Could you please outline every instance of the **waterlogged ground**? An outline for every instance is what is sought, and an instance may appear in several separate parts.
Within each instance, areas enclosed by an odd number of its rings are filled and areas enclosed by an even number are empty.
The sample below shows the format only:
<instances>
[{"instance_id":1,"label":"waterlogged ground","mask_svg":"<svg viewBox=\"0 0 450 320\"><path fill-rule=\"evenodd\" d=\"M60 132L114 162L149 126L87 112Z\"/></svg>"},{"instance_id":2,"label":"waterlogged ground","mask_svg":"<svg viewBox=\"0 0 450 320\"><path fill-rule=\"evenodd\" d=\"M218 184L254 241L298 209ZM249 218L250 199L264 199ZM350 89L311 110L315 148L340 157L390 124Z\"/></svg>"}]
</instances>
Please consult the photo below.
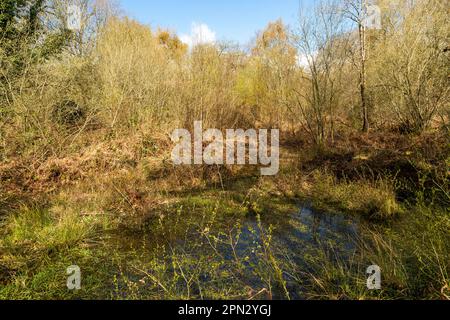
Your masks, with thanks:
<instances>
[{"instance_id":1,"label":"waterlogged ground","mask_svg":"<svg viewBox=\"0 0 450 320\"><path fill-rule=\"evenodd\" d=\"M0 299L303 299L449 299L450 250L448 205L438 206L448 194L444 185L433 191L438 201L425 202L431 195L421 192L407 202L399 203L394 188L383 180L339 180L327 172L312 171L308 174L300 170L306 154L283 152L280 174L275 177L261 177L256 168L240 168L234 171L227 168L176 168L164 162L120 171L114 177L106 176L61 186L44 197L30 199L0 198ZM367 290L367 267L374 264L382 267L383 290ZM67 267L78 265L81 271L81 290L73 291L67 289Z\"/></svg>"},{"instance_id":2,"label":"waterlogged ground","mask_svg":"<svg viewBox=\"0 0 450 320\"><path fill-rule=\"evenodd\" d=\"M121 252L120 258L121 271L114 284L113 293L114 298L158 297L208 299L222 298L263 299L304 299L311 276L314 271L312 266L324 254L343 261L348 260L355 250L359 235L361 222L357 219L337 214L328 214L315 212L308 207L297 204L290 204L286 209L292 212L273 212L269 215L224 213L217 209L191 208L178 207L177 214L171 217L159 216L147 220L139 230L134 229L113 236L117 252Z\"/></svg>"},{"instance_id":3,"label":"waterlogged ground","mask_svg":"<svg viewBox=\"0 0 450 320\"><path fill-rule=\"evenodd\" d=\"M425 207L414 208L405 215L389 222L375 223L357 213L310 209L320 208L314 200L310 203L303 197L292 192L278 180L240 179L222 186L206 186L196 189L172 189L159 197L163 201L135 213L126 212L70 210L73 204L55 202L49 207L26 208L10 215L2 226L3 237L0 242L0 299L297 299L359 299L446 298L448 284L448 212ZM367 266L378 264L383 271L383 291L367 290ZM80 266L82 280L80 291L67 290L67 266ZM429 221L438 221L430 226Z\"/></svg>"},{"instance_id":4,"label":"waterlogged ground","mask_svg":"<svg viewBox=\"0 0 450 320\"><path fill-rule=\"evenodd\" d=\"M174 188L160 195L161 202L137 214L89 211L89 205L67 203L67 198L43 208L32 208L11 215L3 242L4 252L0 257L7 265L0 272L0 298L37 299L296 299L311 298L309 294L314 276L329 261L347 261L357 250L362 223L356 216L314 211L308 203L292 194L286 187L279 187L279 181L250 176L196 189ZM79 265L82 276L82 289L78 291L67 290L67 266ZM123 192L118 192L117 199L121 199ZM126 209L131 205L125 200ZM79 212L89 212L80 216Z\"/></svg>"}]
</instances>

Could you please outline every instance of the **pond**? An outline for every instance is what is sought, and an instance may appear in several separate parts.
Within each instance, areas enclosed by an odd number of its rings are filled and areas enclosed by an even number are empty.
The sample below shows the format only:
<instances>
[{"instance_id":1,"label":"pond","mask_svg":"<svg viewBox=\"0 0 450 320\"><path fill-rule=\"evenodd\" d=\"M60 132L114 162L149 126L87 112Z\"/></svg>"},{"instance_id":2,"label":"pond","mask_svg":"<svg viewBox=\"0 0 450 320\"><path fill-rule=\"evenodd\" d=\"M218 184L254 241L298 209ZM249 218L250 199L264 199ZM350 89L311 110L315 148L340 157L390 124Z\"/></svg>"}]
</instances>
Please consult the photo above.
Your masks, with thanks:
<instances>
[{"instance_id":1,"label":"pond","mask_svg":"<svg viewBox=\"0 0 450 320\"><path fill-rule=\"evenodd\" d=\"M140 231L133 230L115 238L116 244L121 252L126 252L128 256L122 263L126 282L148 283L139 289L141 294L149 296L147 290L152 291L156 282L167 290L170 285L178 294L182 292L190 298L221 298L220 294L205 294L209 286L230 288L227 297L245 298L263 292L258 298L283 299L303 299L308 273L314 272L311 264L311 260L320 259L322 254L344 261L355 252L362 224L359 219L338 214L328 214L316 212L307 206L300 206L299 210L289 215L274 214L269 218L253 216L223 216L220 212L207 214L191 211L184 212L180 211L173 217L151 218ZM127 297L125 283L119 285L121 298ZM192 279L192 284L178 275Z\"/></svg>"}]
</instances>

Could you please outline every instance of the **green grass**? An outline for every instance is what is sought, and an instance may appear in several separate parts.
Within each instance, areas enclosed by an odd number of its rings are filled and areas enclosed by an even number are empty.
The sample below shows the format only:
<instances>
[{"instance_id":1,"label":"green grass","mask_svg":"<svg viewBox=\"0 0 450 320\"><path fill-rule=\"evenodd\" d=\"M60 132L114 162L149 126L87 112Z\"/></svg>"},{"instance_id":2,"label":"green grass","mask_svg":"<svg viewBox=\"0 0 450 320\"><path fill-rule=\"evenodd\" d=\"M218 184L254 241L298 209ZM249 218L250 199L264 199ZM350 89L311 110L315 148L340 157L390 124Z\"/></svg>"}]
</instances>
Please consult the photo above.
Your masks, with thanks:
<instances>
[{"instance_id":1,"label":"green grass","mask_svg":"<svg viewBox=\"0 0 450 320\"><path fill-rule=\"evenodd\" d=\"M351 181L340 181L328 174L316 171L313 176L313 181L310 189L306 191L306 197L312 201L312 206L317 209L325 211L337 212L342 212L354 214L359 214L371 220L388 220L396 217L404 212L402 205L397 201L395 189L392 182L387 178L374 181L365 180Z\"/></svg>"},{"instance_id":2,"label":"green grass","mask_svg":"<svg viewBox=\"0 0 450 320\"><path fill-rule=\"evenodd\" d=\"M362 237L358 242L358 249L348 261L343 260L327 250L319 250L316 256L310 256L308 262L313 270L309 275L310 279L308 283L308 297L315 299L387 299L449 299L450 287L450 226L450 216L448 210L440 208L416 207L410 209L408 218L399 221L397 225L389 227L381 227L377 230L365 230ZM382 291L371 291L364 288L367 277L365 273L368 266L374 264L380 266L382 271Z\"/></svg>"},{"instance_id":3,"label":"green grass","mask_svg":"<svg viewBox=\"0 0 450 320\"><path fill-rule=\"evenodd\" d=\"M3 266L0 281L7 283L0 288L0 299L56 299L61 298L70 299L80 297L95 296L97 290L94 288L101 286L102 264L97 261L96 255L103 252L93 249L95 242L100 243L103 229L105 225L103 221L97 217L85 217L66 210L55 208L24 207L8 217L2 230L2 238L0 242L0 261ZM87 291L75 292L68 292L65 283L67 278L66 269L72 265L78 265L83 268Z\"/></svg>"},{"instance_id":4,"label":"green grass","mask_svg":"<svg viewBox=\"0 0 450 320\"><path fill-rule=\"evenodd\" d=\"M111 279L114 268L109 261L106 253L88 248L79 247L51 253L29 253L26 255L14 255L16 269L11 270L12 274L5 285L0 286L0 299L16 300L57 299L69 300L74 299L104 299L108 297L104 295L112 288ZM67 268L72 265L78 265L81 270L81 277L82 285L81 290L69 291L66 285L67 277L66 272ZM8 257L1 258L7 261Z\"/></svg>"},{"instance_id":5,"label":"green grass","mask_svg":"<svg viewBox=\"0 0 450 320\"><path fill-rule=\"evenodd\" d=\"M2 241L5 246L27 246L36 250L45 249L49 250L61 248L69 248L89 239L93 239L99 235L97 233L100 222L97 217L87 216L82 216L73 212L55 208L51 209L33 208L26 207L9 217L6 222L6 235Z\"/></svg>"}]
</instances>

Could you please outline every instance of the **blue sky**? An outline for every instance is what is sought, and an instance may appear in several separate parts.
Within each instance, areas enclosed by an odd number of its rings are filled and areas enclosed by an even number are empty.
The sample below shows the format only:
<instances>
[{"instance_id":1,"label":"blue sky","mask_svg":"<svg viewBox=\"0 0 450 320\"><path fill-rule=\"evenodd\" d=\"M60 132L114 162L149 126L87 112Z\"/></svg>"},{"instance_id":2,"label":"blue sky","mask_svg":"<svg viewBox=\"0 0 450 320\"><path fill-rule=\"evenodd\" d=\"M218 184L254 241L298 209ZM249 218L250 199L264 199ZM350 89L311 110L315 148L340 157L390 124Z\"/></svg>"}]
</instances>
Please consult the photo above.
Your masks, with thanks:
<instances>
[{"instance_id":1,"label":"blue sky","mask_svg":"<svg viewBox=\"0 0 450 320\"><path fill-rule=\"evenodd\" d=\"M297 18L299 2L310 3L315 0L120 0L121 5L127 15L153 27L160 26L170 29L187 38L194 33L193 30L204 30L208 39L213 37L217 40L237 41L242 44L246 44L255 36L256 32L264 28L268 22L281 18L288 24L294 24Z\"/></svg>"}]
</instances>

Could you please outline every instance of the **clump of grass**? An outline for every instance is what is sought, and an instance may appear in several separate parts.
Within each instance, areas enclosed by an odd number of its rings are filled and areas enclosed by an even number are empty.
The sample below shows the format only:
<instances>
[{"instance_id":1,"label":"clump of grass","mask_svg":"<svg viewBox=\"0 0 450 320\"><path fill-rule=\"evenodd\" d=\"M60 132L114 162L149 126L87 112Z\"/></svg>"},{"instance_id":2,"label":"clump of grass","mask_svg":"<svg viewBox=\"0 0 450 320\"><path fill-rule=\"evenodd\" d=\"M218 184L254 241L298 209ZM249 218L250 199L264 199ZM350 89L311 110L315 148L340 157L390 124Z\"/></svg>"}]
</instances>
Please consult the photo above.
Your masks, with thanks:
<instances>
[{"instance_id":1,"label":"clump of grass","mask_svg":"<svg viewBox=\"0 0 450 320\"><path fill-rule=\"evenodd\" d=\"M311 268L307 285L307 297L311 299L350 299L354 300L369 299L450 299L450 236L448 232L450 225L448 210L426 207L416 207L411 209L411 214L400 222L401 226L386 228L382 227L377 230L366 228L357 242L357 247L350 259L344 260L324 249L318 250L315 255L308 256L308 263ZM369 265L377 265L381 268L382 284L381 290L368 290L366 286L367 275L366 270Z\"/></svg>"},{"instance_id":2,"label":"clump of grass","mask_svg":"<svg viewBox=\"0 0 450 320\"><path fill-rule=\"evenodd\" d=\"M73 247L69 249L51 254L42 254L39 256L29 254L21 259L25 262L18 268L10 270L10 275L4 279L0 278L0 299L16 300L41 299L47 300L52 299L64 300L81 299L106 299L112 286L111 283L112 273L116 272L109 258L111 254L102 250L94 250L88 247ZM69 291L66 286L67 276L66 269L72 265L78 265L81 270L81 290L77 290ZM6 257L1 257L3 263ZM17 252L14 258L18 258Z\"/></svg>"},{"instance_id":3,"label":"clump of grass","mask_svg":"<svg viewBox=\"0 0 450 320\"><path fill-rule=\"evenodd\" d=\"M107 225L102 217L79 214L72 208L67 208L63 206L55 206L48 208L44 208L37 206L25 206L5 218L0 241L0 281L3 285L0 290L0 299L53 299L101 296L98 288L103 287L103 276L106 271L102 269L106 262L99 263L99 256L103 252L91 249L101 240L99 234ZM67 278L66 268L74 264L78 265L83 268L85 288L80 292L69 292L64 284Z\"/></svg>"},{"instance_id":4,"label":"clump of grass","mask_svg":"<svg viewBox=\"0 0 450 320\"><path fill-rule=\"evenodd\" d=\"M393 184L385 179L379 179L374 182L366 180L352 181L339 181L334 177L328 174L316 171L313 176L313 184L307 191L312 200L313 206L319 209L335 211L336 210L353 213L358 213L372 220L384 220L393 218L403 212L402 206L397 202L395 191Z\"/></svg>"},{"instance_id":5,"label":"clump of grass","mask_svg":"<svg viewBox=\"0 0 450 320\"><path fill-rule=\"evenodd\" d=\"M328 250L324 248L319 248L314 255L307 255L305 259L309 266L311 271L307 274L306 280L302 282L305 287L305 298L312 300L366 300L371 298L370 294L367 290L364 276L365 271L362 264L357 263L358 256L354 255L349 259L345 260L341 258L332 250Z\"/></svg>"},{"instance_id":6,"label":"clump of grass","mask_svg":"<svg viewBox=\"0 0 450 320\"><path fill-rule=\"evenodd\" d=\"M12 246L28 244L37 249L48 249L62 247L69 247L90 238L94 236L96 231L96 225L91 217L84 217L72 212L63 210L59 208L46 209L25 207L7 220L6 225L7 232L3 242Z\"/></svg>"}]
</instances>

